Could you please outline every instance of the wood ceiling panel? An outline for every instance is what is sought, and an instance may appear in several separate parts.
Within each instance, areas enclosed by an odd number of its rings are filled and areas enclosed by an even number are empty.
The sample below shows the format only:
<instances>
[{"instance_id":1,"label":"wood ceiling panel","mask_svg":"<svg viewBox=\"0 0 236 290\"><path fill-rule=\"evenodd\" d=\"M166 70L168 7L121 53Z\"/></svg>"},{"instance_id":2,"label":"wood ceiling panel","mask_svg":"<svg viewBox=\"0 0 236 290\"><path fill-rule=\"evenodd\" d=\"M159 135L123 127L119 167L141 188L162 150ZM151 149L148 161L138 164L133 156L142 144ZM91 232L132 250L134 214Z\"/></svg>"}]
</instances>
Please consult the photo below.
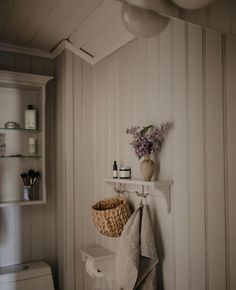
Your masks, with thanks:
<instances>
[{"instance_id":1,"label":"wood ceiling panel","mask_svg":"<svg viewBox=\"0 0 236 290\"><path fill-rule=\"evenodd\" d=\"M27 45L33 37L37 32L38 30L43 24L46 20L49 15L54 8L58 0L39 0L41 1L36 1L36 2L31 12L28 16L27 19L21 29L21 33L18 34L15 41L18 45Z\"/></svg>"},{"instance_id":2,"label":"wood ceiling panel","mask_svg":"<svg viewBox=\"0 0 236 290\"><path fill-rule=\"evenodd\" d=\"M65 21L65 22L60 25L57 30L52 36L51 34L51 38L47 40L47 46L44 48L50 51L59 43L64 39L67 39L73 32L77 30L77 29L96 9L103 1L104 0L82 0L78 6L73 11L71 15Z\"/></svg>"},{"instance_id":3,"label":"wood ceiling panel","mask_svg":"<svg viewBox=\"0 0 236 290\"><path fill-rule=\"evenodd\" d=\"M98 32L97 32L95 36L83 46L82 47L84 50L95 56L103 56L104 54L108 54L107 55L111 53L122 46L120 45L126 43L134 38L134 36L129 33L124 26L121 20L120 14L116 13L118 14L111 15L109 22L107 22L105 26Z\"/></svg>"},{"instance_id":4,"label":"wood ceiling panel","mask_svg":"<svg viewBox=\"0 0 236 290\"><path fill-rule=\"evenodd\" d=\"M0 31L1 31L11 10L13 5L15 1L16 0L3 1L5 0L0 0Z\"/></svg>"},{"instance_id":5,"label":"wood ceiling panel","mask_svg":"<svg viewBox=\"0 0 236 290\"><path fill-rule=\"evenodd\" d=\"M14 45L15 41L14 42L15 38L18 34L22 32L22 26L24 26L24 23L27 22L28 16L32 9L35 4L35 0L30 1L28 0L16 0L11 7L6 20L1 30L0 34L0 38L2 42L13 43Z\"/></svg>"},{"instance_id":6,"label":"wood ceiling panel","mask_svg":"<svg viewBox=\"0 0 236 290\"><path fill-rule=\"evenodd\" d=\"M120 16L121 2L113 0L0 0L0 42L13 44L27 47L40 49L48 51L52 51L62 40L67 39L79 49L82 48L93 55L95 55L96 61L102 55L107 55L124 44L133 38L125 29L122 24ZM228 34L236 34L236 0L217 0L211 6L195 11L181 10L171 2L166 0L147 0L145 5L149 5L155 11L195 23L224 32ZM143 4L143 0L131 0L139 2Z\"/></svg>"},{"instance_id":7,"label":"wood ceiling panel","mask_svg":"<svg viewBox=\"0 0 236 290\"><path fill-rule=\"evenodd\" d=\"M92 38L109 22L112 17L116 15L120 16L121 3L116 1L106 0L103 1L103 2L91 16L72 34L69 38L69 40L79 48L83 46L87 41Z\"/></svg>"},{"instance_id":8,"label":"wood ceiling panel","mask_svg":"<svg viewBox=\"0 0 236 290\"><path fill-rule=\"evenodd\" d=\"M42 49L48 49L48 43L51 43L51 37L52 39L54 34L56 34L58 30L65 22L71 15L78 5L80 5L81 0L62 0L58 1L55 7L43 24L29 43L30 48L31 47L36 47ZM58 44L56 43L55 42L54 46ZM94 0L90 0L88 1L92 1Z\"/></svg>"},{"instance_id":9,"label":"wood ceiling panel","mask_svg":"<svg viewBox=\"0 0 236 290\"><path fill-rule=\"evenodd\" d=\"M41 1L33 0L18 0L12 8L12 10L8 17L6 24L1 34L1 39L11 43L19 45L26 46L29 41L33 36L46 19L58 0L39 0Z\"/></svg>"}]
</instances>

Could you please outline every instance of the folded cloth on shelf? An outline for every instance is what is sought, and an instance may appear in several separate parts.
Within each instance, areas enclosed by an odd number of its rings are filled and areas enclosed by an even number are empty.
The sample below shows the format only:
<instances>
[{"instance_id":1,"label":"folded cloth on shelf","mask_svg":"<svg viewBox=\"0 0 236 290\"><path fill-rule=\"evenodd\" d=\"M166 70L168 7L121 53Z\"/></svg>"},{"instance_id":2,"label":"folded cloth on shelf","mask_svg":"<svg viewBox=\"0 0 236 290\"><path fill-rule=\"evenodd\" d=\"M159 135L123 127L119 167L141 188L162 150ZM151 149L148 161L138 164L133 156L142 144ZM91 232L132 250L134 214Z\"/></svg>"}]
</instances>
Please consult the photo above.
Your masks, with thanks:
<instances>
[{"instance_id":1,"label":"folded cloth on shelf","mask_svg":"<svg viewBox=\"0 0 236 290\"><path fill-rule=\"evenodd\" d=\"M121 290L156 290L156 266L158 262L157 254L154 236L152 229L148 206L149 205L142 205L133 214L125 226L120 239L118 252L117 253L117 268L119 275L117 278L118 289Z\"/></svg>"}]
</instances>

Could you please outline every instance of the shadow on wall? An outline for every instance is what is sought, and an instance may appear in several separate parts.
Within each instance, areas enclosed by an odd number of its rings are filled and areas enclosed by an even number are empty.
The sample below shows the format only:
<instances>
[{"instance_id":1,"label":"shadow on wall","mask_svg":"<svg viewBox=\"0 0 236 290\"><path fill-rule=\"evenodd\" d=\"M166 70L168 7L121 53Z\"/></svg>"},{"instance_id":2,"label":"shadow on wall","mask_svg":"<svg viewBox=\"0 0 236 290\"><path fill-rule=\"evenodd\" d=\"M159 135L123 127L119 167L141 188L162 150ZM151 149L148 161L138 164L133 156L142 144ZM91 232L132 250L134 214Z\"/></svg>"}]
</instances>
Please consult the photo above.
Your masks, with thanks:
<instances>
[{"instance_id":1,"label":"shadow on wall","mask_svg":"<svg viewBox=\"0 0 236 290\"><path fill-rule=\"evenodd\" d=\"M4 213L4 209L0 209L0 247L6 243L6 241L7 239L6 240L7 235L6 226ZM0 182L1 184L1 180L0 178ZM0 259L1 262L1 258ZM1 254L0 256L1 257Z\"/></svg>"}]
</instances>

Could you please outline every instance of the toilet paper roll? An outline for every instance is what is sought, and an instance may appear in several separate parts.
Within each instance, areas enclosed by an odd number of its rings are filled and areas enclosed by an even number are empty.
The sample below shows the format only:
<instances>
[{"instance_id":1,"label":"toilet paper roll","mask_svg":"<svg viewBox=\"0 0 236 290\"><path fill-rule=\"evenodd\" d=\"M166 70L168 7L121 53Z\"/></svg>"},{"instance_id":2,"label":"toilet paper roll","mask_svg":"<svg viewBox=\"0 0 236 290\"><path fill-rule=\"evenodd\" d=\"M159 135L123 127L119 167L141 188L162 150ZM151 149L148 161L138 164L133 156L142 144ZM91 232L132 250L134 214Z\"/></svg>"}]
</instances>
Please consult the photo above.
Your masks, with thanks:
<instances>
[{"instance_id":1,"label":"toilet paper roll","mask_svg":"<svg viewBox=\"0 0 236 290\"><path fill-rule=\"evenodd\" d=\"M94 278L97 277L95 278L100 278L104 277L104 273L103 273L97 269L96 270L94 260L90 259L87 259L85 263L85 267L87 272L90 276Z\"/></svg>"},{"instance_id":2,"label":"toilet paper roll","mask_svg":"<svg viewBox=\"0 0 236 290\"><path fill-rule=\"evenodd\" d=\"M85 267L88 274L92 277L93 277L94 262L93 260L87 259L85 263Z\"/></svg>"}]
</instances>

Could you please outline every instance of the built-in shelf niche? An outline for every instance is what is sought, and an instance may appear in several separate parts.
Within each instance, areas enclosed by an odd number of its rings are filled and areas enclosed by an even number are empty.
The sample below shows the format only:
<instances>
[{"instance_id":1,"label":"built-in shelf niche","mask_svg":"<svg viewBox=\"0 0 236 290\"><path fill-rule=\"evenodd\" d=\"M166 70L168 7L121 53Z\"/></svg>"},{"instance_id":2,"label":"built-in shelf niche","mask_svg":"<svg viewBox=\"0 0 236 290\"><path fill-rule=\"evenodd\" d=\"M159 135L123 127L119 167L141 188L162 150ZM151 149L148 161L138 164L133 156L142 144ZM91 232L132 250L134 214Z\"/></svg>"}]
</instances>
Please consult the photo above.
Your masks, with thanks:
<instances>
[{"instance_id":1,"label":"built-in shelf niche","mask_svg":"<svg viewBox=\"0 0 236 290\"><path fill-rule=\"evenodd\" d=\"M0 156L0 207L13 206L19 205L20 206L42 204L46 202L46 190L45 177L46 173L45 160L45 97L45 87L47 83L53 77L49 76L36 75L6 71L0 71L0 133L4 133L5 137L6 148L4 156ZM29 168L41 173L40 181L38 185L37 194L37 200L25 201L23 193L23 182L20 176L21 173L28 172ZM30 103L37 111L37 129L24 129L24 112ZM31 136L37 140L36 147L38 152L33 156L29 155L28 148L28 141ZM5 124L11 121L16 122L20 128L5 128Z\"/></svg>"}]
</instances>

